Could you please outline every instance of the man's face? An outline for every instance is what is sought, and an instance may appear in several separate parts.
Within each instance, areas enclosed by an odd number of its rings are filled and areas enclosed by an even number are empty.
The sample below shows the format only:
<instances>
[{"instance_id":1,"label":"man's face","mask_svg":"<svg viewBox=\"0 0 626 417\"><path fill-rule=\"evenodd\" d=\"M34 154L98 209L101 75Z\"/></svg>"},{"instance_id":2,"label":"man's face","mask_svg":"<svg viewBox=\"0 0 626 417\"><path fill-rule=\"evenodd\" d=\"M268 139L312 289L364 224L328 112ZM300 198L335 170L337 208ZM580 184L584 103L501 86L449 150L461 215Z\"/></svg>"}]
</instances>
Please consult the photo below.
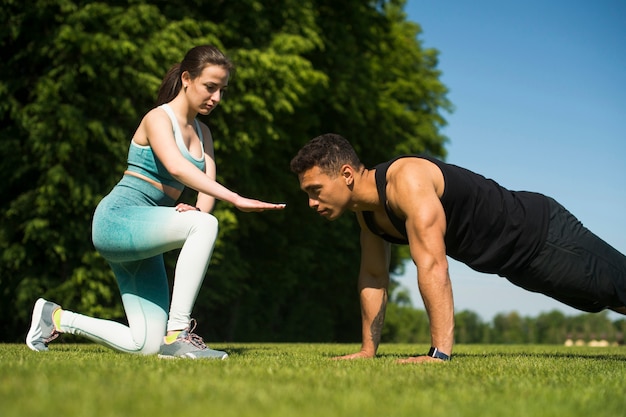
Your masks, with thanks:
<instances>
[{"instance_id":1,"label":"man's face","mask_svg":"<svg viewBox=\"0 0 626 417\"><path fill-rule=\"evenodd\" d=\"M334 220L342 214L348 204L350 196L350 190L344 177L338 173L334 176L330 176L322 171L319 167L315 166L299 175L300 188L307 193L309 201L309 206L315 210L320 215L325 217L329 220Z\"/></svg>"}]
</instances>

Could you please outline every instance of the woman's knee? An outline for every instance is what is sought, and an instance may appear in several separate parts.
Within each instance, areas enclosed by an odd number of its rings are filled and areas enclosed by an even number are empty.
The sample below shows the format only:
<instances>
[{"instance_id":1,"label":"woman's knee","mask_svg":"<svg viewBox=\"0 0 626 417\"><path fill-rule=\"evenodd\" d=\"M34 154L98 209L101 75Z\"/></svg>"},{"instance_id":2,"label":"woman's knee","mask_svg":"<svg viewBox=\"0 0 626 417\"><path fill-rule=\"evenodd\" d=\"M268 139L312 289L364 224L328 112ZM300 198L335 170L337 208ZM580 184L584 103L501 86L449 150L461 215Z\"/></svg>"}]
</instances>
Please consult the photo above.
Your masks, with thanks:
<instances>
[{"instance_id":1,"label":"woman's knee","mask_svg":"<svg viewBox=\"0 0 626 417\"><path fill-rule=\"evenodd\" d=\"M206 213L198 213L198 218L195 223L194 228L198 233L213 235L217 236L219 228L219 223L216 217L210 214Z\"/></svg>"},{"instance_id":2,"label":"woman's knee","mask_svg":"<svg viewBox=\"0 0 626 417\"><path fill-rule=\"evenodd\" d=\"M159 352L165 336L165 325L159 321L158 324L152 326L148 325L146 328L142 329L143 334L140 340L135 339L135 343L137 347L135 353L143 355L152 355Z\"/></svg>"},{"instance_id":3,"label":"woman's knee","mask_svg":"<svg viewBox=\"0 0 626 417\"><path fill-rule=\"evenodd\" d=\"M159 353L162 344L164 340L164 335L161 336L155 335L153 337L147 338L145 342L142 347L138 353L145 355L153 355Z\"/></svg>"}]
</instances>

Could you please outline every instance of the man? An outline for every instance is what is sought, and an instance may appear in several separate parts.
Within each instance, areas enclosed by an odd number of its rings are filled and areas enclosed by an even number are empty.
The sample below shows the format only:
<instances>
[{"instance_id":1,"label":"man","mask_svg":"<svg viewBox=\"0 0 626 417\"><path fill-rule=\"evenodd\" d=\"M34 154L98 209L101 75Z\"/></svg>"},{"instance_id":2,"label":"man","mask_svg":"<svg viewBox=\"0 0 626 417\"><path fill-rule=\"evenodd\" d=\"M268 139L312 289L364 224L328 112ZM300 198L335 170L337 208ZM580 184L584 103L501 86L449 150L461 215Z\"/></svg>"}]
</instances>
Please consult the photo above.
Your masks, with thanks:
<instances>
[{"instance_id":1,"label":"man","mask_svg":"<svg viewBox=\"0 0 626 417\"><path fill-rule=\"evenodd\" d=\"M452 352L454 336L453 298L446 255L456 259L481 272L499 274L514 284L531 291L540 292L582 311L597 312L608 308L626 315L626 257L589 231L572 215L553 199L537 193L511 191L476 173L424 156L408 155L399 157L366 170L348 141L336 134L326 134L313 139L302 148L291 162L291 170L298 176L302 190L308 194L310 207L329 220L337 219L346 209L355 212L361 228L361 261L358 282L362 314L362 346L360 352L343 356L338 359L370 358L375 356L380 340L386 307L391 243L407 244L418 272L418 285L430 322L431 348L428 354L399 360L403 363L449 360Z\"/></svg>"}]
</instances>

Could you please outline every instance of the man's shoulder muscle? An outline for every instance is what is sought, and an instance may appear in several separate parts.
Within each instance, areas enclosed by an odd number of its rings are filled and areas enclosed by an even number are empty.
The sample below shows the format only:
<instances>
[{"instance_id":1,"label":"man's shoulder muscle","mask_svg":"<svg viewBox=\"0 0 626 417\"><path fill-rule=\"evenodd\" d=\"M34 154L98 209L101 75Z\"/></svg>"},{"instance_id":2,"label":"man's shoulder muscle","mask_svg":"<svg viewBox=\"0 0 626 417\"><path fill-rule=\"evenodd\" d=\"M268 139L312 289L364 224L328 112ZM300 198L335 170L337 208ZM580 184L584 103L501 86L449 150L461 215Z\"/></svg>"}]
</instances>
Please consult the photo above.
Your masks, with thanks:
<instances>
[{"instance_id":1,"label":"man's shoulder muscle","mask_svg":"<svg viewBox=\"0 0 626 417\"><path fill-rule=\"evenodd\" d=\"M392 164L387 171L387 185L388 199L389 203L400 202L404 198L418 197L422 193L430 193L433 189L439 198L443 194L444 180L442 172L436 164L425 159L419 158L402 158Z\"/></svg>"}]
</instances>

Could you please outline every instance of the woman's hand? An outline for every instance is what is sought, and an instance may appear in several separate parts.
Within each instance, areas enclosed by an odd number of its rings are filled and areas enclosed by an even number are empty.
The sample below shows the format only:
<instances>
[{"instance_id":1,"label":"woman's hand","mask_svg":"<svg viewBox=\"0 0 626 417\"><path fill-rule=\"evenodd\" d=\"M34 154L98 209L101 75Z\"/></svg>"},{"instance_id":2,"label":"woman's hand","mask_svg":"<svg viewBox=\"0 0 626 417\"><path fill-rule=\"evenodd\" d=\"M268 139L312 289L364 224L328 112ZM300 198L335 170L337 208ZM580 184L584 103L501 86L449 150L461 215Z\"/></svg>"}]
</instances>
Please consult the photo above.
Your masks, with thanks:
<instances>
[{"instance_id":1,"label":"woman's hand","mask_svg":"<svg viewBox=\"0 0 626 417\"><path fill-rule=\"evenodd\" d=\"M200 211L200 209L194 206L184 203L178 203L176 207L176 211L181 213L187 211Z\"/></svg>"},{"instance_id":2,"label":"woman's hand","mask_svg":"<svg viewBox=\"0 0 626 417\"><path fill-rule=\"evenodd\" d=\"M281 210L285 208L287 204L281 203L270 203L238 196L238 197L233 203L238 209L244 212L259 212L267 210Z\"/></svg>"},{"instance_id":3,"label":"woman's hand","mask_svg":"<svg viewBox=\"0 0 626 417\"><path fill-rule=\"evenodd\" d=\"M270 203L252 199L247 198L239 196L233 203L238 209L244 212L259 212L267 210L281 210L285 208L287 204L281 203ZM176 211L180 212L191 211L200 211L200 209L194 206L184 203L179 203L176 207Z\"/></svg>"}]
</instances>

